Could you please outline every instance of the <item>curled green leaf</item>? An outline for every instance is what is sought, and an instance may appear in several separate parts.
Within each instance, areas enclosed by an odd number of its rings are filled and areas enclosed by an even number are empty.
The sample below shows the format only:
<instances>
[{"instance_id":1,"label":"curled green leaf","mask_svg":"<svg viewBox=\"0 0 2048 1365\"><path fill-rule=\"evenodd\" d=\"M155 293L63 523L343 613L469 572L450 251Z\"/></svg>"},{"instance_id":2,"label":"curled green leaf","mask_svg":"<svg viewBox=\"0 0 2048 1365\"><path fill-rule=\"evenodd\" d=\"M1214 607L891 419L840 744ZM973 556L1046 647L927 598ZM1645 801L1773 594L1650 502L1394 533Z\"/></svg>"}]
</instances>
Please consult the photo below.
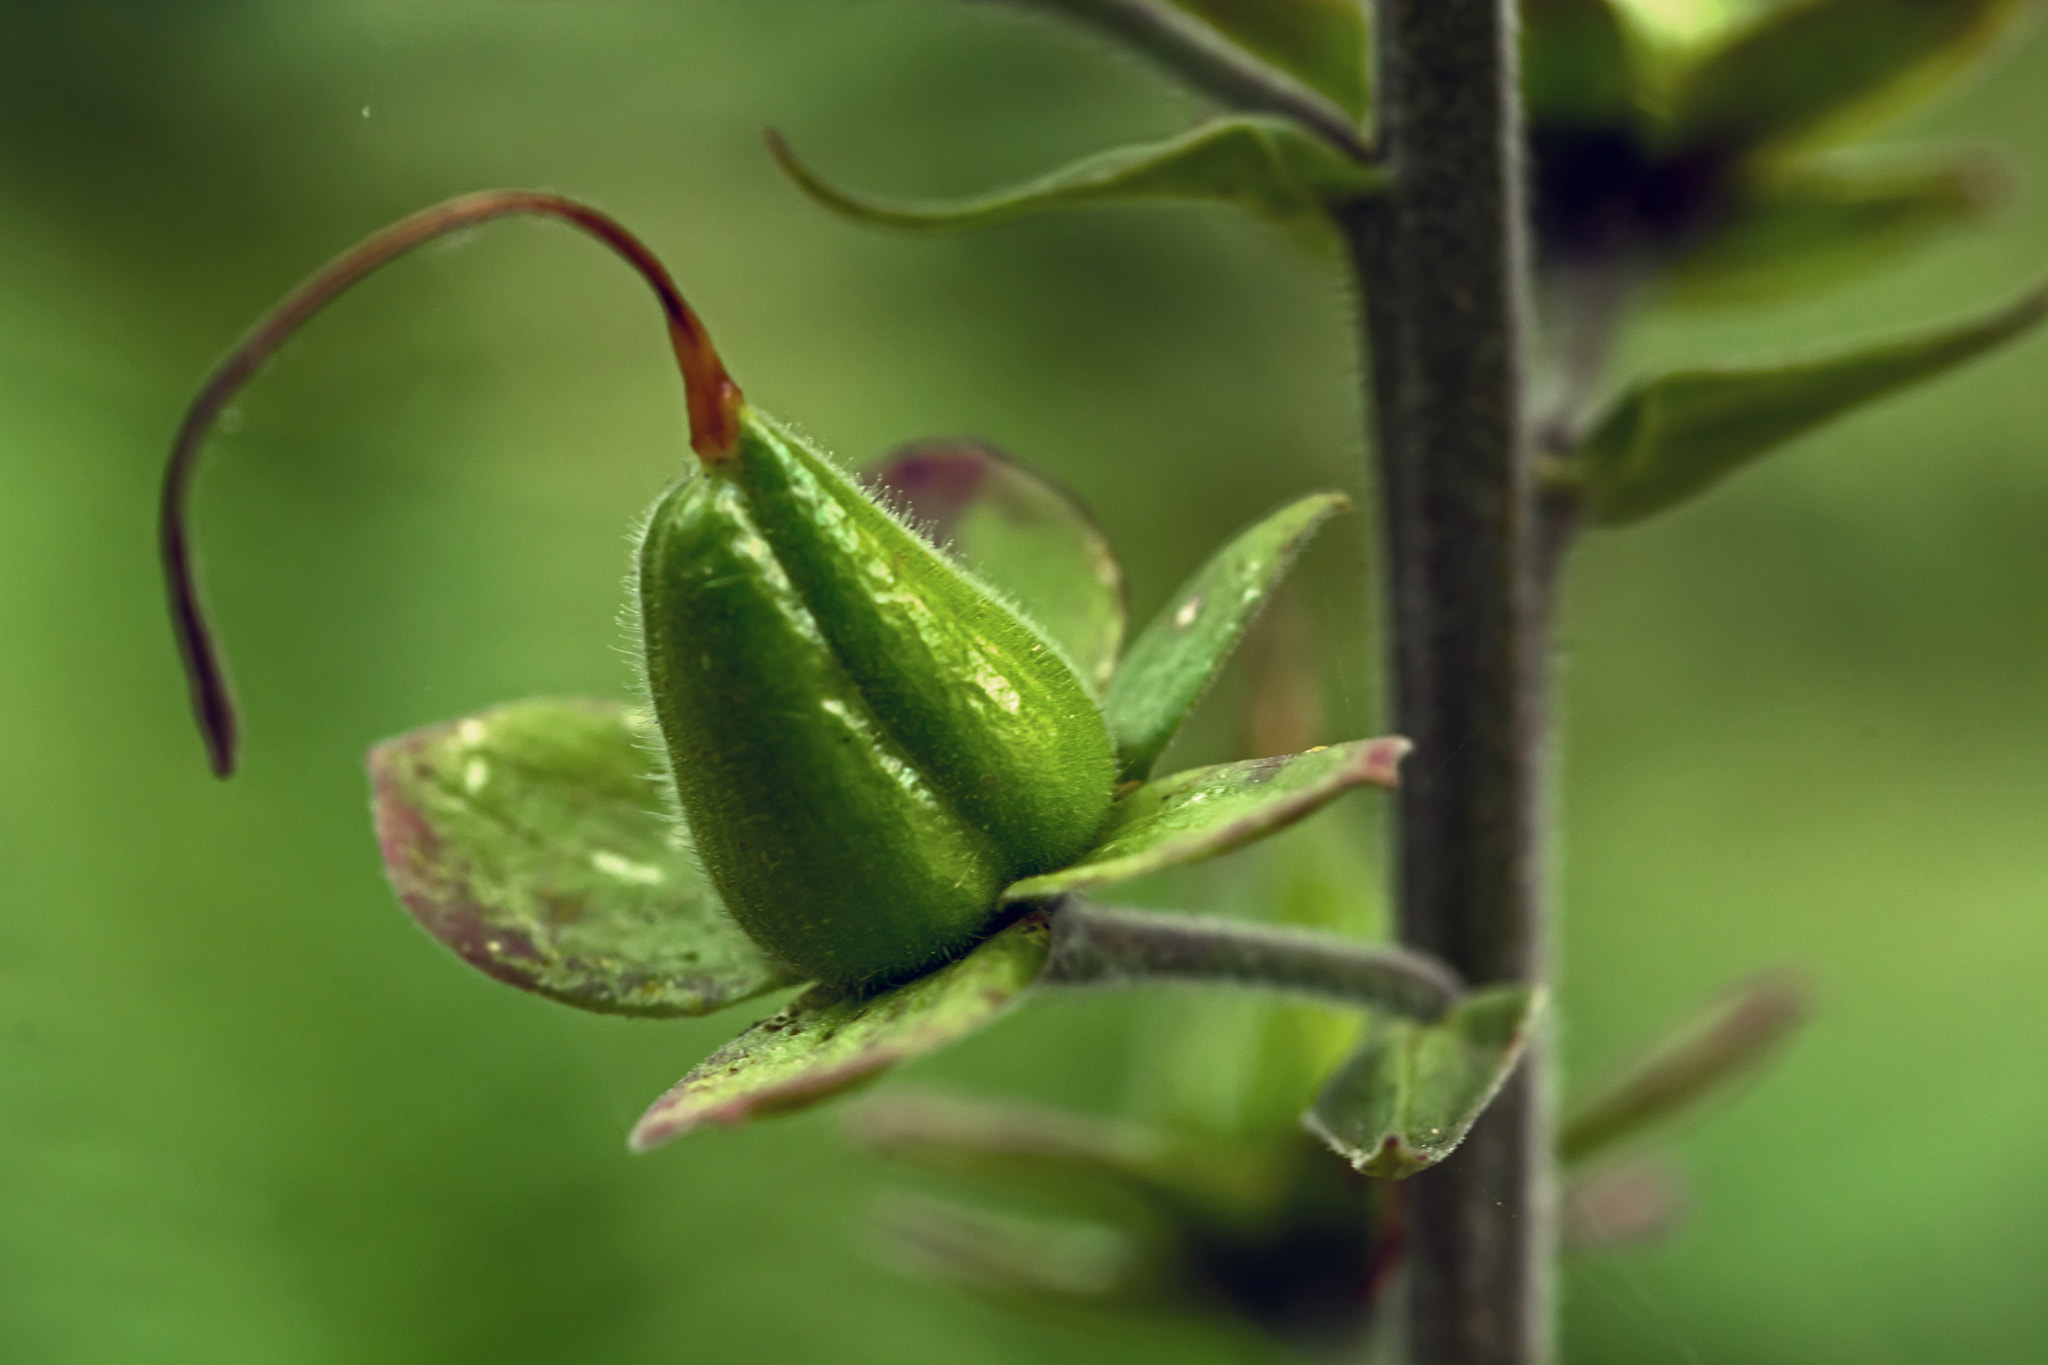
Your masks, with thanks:
<instances>
[{"instance_id":1,"label":"curled green leaf","mask_svg":"<svg viewBox=\"0 0 2048 1365\"><path fill-rule=\"evenodd\" d=\"M1135 642L1116 670L1105 704L1125 780L1144 779L1310 539L1331 514L1350 506L1343 493L1323 492L1295 500L1251 526L1217 552L1180 589Z\"/></svg>"},{"instance_id":2,"label":"curled green leaf","mask_svg":"<svg viewBox=\"0 0 2048 1365\"><path fill-rule=\"evenodd\" d=\"M1439 1022L1427 1024L1400 1018L1376 1019L1358 1050L1330 1080L1304 1119L1306 1126L1362 1174L1400 1180L1441 1161L1457 1147L1518 1064L1544 1000L1541 987L1503 986L1473 992Z\"/></svg>"},{"instance_id":3,"label":"curled green leaf","mask_svg":"<svg viewBox=\"0 0 2048 1365\"><path fill-rule=\"evenodd\" d=\"M1368 41L1363 6L1355 0L1172 0L1179 8L1193 13L1243 49L1307 84L1355 117L1363 117L1368 107Z\"/></svg>"},{"instance_id":4,"label":"curled green leaf","mask_svg":"<svg viewBox=\"0 0 2048 1365\"><path fill-rule=\"evenodd\" d=\"M1586 1097L1573 1106L1559 1133L1558 1152L1562 1161L1578 1162L1671 1118L1754 1071L1775 1054L1809 1014L1809 992L1803 980L1782 971L1743 983L1654 1043L1632 1063L1599 1082Z\"/></svg>"},{"instance_id":5,"label":"curled green leaf","mask_svg":"<svg viewBox=\"0 0 2048 1365\"><path fill-rule=\"evenodd\" d=\"M1399 762L1410 746L1404 739L1383 738L1355 741L1296 754L1192 769L1147 783L1117 801L1096 847L1075 865L1013 883L1003 893L1005 901L1031 900L1119 882L1222 854L1300 820L1355 787L1367 784L1390 788L1396 784Z\"/></svg>"},{"instance_id":6,"label":"curled green leaf","mask_svg":"<svg viewBox=\"0 0 2048 1365\"><path fill-rule=\"evenodd\" d=\"M990 1024L1036 979L1046 962L1049 933L1044 915L1033 913L997 933L962 958L890 990L870 995L840 988L816 987L774 1016L757 1023L701 1063L652 1105L632 1131L631 1147L647 1151L706 1123L729 1126L800 1109L870 1082L899 1063L941 1048Z\"/></svg>"},{"instance_id":7,"label":"curled green leaf","mask_svg":"<svg viewBox=\"0 0 2048 1365\"><path fill-rule=\"evenodd\" d=\"M990 445L970 440L935 440L905 446L862 471L862 482L904 512L924 535L1004 594L1063 650L1079 675L1099 697L1109 684L1127 622L1122 570L1109 541L1085 504L1076 495Z\"/></svg>"},{"instance_id":8,"label":"curled green leaf","mask_svg":"<svg viewBox=\"0 0 2048 1365\"><path fill-rule=\"evenodd\" d=\"M1980 153L1937 159L1900 159L1890 164L1826 164L1776 172L1745 188L1729 217L1670 262L1669 288L1681 302L1723 302L1780 296L1798 289L1826 285L1891 260L1950 228L1979 217L2009 195L2009 177L1996 159Z\"/></svg>"},{"instance_id":9,"label":"curled green leaf","mask_svg":"<svg viewBox=\"0 0 2048 1365\"><path fill-rule=\"evenodd\" d=\"M370 754L378 834L388 874L407 909L430 934L476 968L514 986L592 1011L651 1016L701 1015L797 981L776 966L733 924L695 863L658 772L658 739L646 715L609 701L540 699L510 704L383 742Z\"/></svg>"},{"instance_id":10,"label":"curled green leaf","mask_svg":"<svg viewBox=\"0 0 2048 1365\"><path fill-rule=\"evenodd\" d=\"M816 202L857 221L909 230L959 230L988 226L1056 208L1145 201L1212 200L1230 203L1266 218L1285 222L1320 215L1327 205L1371 195L1383 184L1384 171L1350 158L1287 120L1266 116L1221 118L1170 140L1119 149L1090 157L1023 185L972 199L931 203L901 203L871 198L835 185L801 163L778 132L767 133L770 150L785 173Z\"/></svg>"},{"instance_id":11,"label":"curled green leaf","mask_svg":"<svg viewBox=\"0 0 2048 1365\"><path fill-rule=\"evenodd\" d=\"M2002 33L2032 0L1806 0L1765 10L1763 17L1699 60L1679 79L1669 101L1661 140L1674 150L1738 154L1760 147L1786 145L1880 112L1955 73Z\"/></svg>"},{"instance_id":12,"label":"curled green leaf","mask_svg":"<svg viewBox=\"0 0 2048 1365\"><path fill-rule=\"evenodd\" d=\"M1771 367L1733 367L1675 372L1639 384L1614 405L1563 467L1561 482L1579 491L1593 521L1613 526L1637 521L1677 505L1761 456L1847 412L1953 368L2027 332L2048 315L2048 287L2037 287L1999 310L1955 326L1821 360Z\"/></svg>"}]
</instances>

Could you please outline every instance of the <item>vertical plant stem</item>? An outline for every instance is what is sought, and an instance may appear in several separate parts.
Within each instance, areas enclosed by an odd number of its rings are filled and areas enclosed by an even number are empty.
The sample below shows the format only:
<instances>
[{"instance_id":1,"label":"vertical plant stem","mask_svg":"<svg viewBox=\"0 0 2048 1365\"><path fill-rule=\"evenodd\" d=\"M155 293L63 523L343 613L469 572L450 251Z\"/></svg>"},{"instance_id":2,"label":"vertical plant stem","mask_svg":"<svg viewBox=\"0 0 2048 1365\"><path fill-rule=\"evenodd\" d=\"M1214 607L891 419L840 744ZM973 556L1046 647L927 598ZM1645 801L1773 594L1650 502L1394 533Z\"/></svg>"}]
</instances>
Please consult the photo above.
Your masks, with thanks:
<instances>
[{"instance_id":1,"label":"vertical plant stem","mask_svg":"<svg viewBox=\"0 0 2048 1365\"><path fill-rule=\"evenodd\" d=\"M1539 869L1544 657L1531 451L1524 427L1522 377L1527 278L1513 0L1377 0L1378 140L1392 167L1391 191L1341 218L1364 296L1375 442L1388 568L1393 685L1398 728L1417 745L1403 773L1397 841L1399 926L1404 944L1439 956L1474 983L1541 979L1546 957ZM1455 1157L1409 1182L1407 1340L1413 1365L1543 1365L1551 1354L1550 1126L1541 1048L1537 1047Z\"/></svg>"}]
</instances>

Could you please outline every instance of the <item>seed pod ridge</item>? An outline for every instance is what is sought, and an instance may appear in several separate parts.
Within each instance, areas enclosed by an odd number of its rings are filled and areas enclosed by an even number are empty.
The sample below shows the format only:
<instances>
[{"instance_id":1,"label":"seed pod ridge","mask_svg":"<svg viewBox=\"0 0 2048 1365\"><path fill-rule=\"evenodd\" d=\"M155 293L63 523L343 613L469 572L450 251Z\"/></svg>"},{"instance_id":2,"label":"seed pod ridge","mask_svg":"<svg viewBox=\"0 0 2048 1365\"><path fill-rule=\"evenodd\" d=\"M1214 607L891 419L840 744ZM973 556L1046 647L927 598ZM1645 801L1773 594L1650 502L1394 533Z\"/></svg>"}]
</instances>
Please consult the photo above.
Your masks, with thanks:
<instances>
[{"instance_id":1,"label":"seed pod ridge","mask_svg":"<svg viewBox=\"0 0 2048 1365\"><path fill-rule=\"evenodd\" d=\"M730 469L748 494L755 516L838 657L887 729L966 818L991 834L1012 879L1067 865L1089 849L1108 812L1115 779L1113 751L1101 710L1059 648L1025 618L883 508L834 463L787 430L749 409Z\"/></svg>"}]
</instances>

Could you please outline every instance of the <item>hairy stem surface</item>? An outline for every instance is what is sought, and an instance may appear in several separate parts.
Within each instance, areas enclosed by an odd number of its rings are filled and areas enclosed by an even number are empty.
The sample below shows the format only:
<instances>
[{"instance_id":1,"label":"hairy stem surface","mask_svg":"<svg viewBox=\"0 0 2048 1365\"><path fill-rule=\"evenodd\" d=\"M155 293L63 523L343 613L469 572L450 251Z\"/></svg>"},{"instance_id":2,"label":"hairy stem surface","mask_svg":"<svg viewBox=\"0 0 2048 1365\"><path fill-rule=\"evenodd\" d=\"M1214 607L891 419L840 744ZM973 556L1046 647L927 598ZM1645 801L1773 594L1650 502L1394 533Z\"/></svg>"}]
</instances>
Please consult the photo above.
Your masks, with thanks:
<instances>
[{"instance_id":1,"label":"hairy stem surface","mask_svg":"<svg viewBox=\"0 0 2048 1365\"><path fill-rule=\"evenodd\" d=\"M1402 942L1445 961L1473 983L1541 980L1547 951L1538 867L1544 655L1531 452L1523 424L1523 350L1526 280L1513 0L1377 0L1378 132L1394 178L1385 196L1346 210L1341 222L1363 292L1391 608L1389 616L1396 727L1416 743L1398 796L1398 915ZM1409 1183L1408 1353L1415 1365L1541 1365L1550 1358L1552 1233L1548 1113L1540 1047L1535 1049L1456 1155Z\"/></svg>"},{"instance_id":2,"label":"hairy stem surface","mask_svg":"<svg viewBox=\"0 0 2048 1365\"><path fill-rule=\"evenodd\" d=\"M1239 985L1428 1019L1442 1015L1462 992L1462 983L1439 963L1420 954L1335 935L1199 916L1099 906L1069 897L1054 915L1050 958L1043 981L1062 986L1128 986L1150 980Z\"/></svg>"},{"instance_id":3,"label":"hairy stem surface","mask_svg":"<svg viewBox=\"0 0 2048 1365\"><path fill-rule=\"evenodd\" d=\"M1216 34L1209 26L1165 0L1027 0L1030 7L1062 14L1114 37L1133 50L1144 53L1191 85L1228 107L1280 114L1292 118L1359 160L1373 160L1374 152L1355 123L1342 109L1287 75L1263 63Z\"/></svg>"}]
</instances>

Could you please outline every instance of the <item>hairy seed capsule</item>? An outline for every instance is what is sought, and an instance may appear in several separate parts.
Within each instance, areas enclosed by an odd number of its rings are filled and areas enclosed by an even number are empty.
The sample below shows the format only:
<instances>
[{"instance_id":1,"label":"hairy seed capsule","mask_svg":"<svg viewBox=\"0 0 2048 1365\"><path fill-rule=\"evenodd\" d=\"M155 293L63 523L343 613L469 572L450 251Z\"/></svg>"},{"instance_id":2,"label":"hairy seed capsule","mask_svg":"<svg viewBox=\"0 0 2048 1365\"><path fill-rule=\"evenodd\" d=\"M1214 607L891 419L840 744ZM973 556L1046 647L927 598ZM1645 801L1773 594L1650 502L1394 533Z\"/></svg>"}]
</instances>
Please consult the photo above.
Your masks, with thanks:
<instances>
[{"instance_id":1,"label":"hairy seed capsule","mask_svg":"<svg viewBox=\"0 0 2048 1365\"><path fill-rule=\"evenodd\" d=\"M751 937L788 964L825 979L845 981L916 969L980 929L1003 881L991 841L957 817L877 719L757 527L743 491L727 479L702 474L678 486L658 504L640 553L644 645L649 687L697 849L728 907Z\"/></svg>"},{"instance_id":2,"label":"hairy seed capsule","mask_svg":"<svg viewBox=\"0 0 2048 1365\"><path fill-rule=\"evenodd\" d=\"M686 816L707 870L743 929L790 965L829 981L853 983L903 976L958 952L988 926L1006 882L1069 862L1086 850L1106 814L1114 779L1110 742L1100 713L1062 657L1033 629L889 516L825 459L745 407L731 453L706 455L704 472L671 490L654 510L640 553L640 600L647 679Z\"/></svg>"},{"instance_id":3,"label":"hairy seed capsule","mask_svg":"<svg viewBox=\"0 0 2048 1365\"><path fill-rule=\"evenodd\" d=\"M993 836L1012 879L1065 866L1087 850L1107 814L1115 775L1105 720L1071 666L1048 640L875 504L849 477L790 433L760 419L745 421L731 469L748 493L762 526L835 650L881 720L961 814Z\"/></svg>"}]
</instances>

